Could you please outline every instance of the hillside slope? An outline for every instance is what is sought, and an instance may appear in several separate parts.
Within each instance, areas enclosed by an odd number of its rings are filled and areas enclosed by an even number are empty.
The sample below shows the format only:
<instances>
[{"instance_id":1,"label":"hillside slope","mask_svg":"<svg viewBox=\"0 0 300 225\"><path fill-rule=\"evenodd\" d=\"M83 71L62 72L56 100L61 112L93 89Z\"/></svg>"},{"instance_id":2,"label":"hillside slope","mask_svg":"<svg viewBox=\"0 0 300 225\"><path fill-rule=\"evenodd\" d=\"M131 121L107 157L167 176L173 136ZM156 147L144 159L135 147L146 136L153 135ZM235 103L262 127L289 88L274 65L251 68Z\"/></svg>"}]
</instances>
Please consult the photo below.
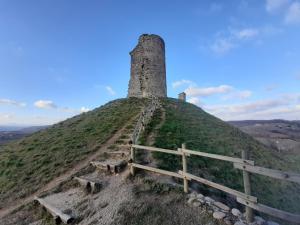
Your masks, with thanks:
<instances>
[{"instance_id":1,"label":"hillside slope","mask_svg":"<svg viewBox=\"0 0 300 225\"><path fill-rule=\"evenodd\" d=\"M113 101L90 112L79 115L67 120L54 125L44 130L40 131L18 141L9 143L0 147L0 209L8 203L18 198L22 198L42 187L51 180L64 172L68 169L73 167L92 153L96 151L116 132L125 125L130 124L140 112L144 102L143 100L131 99L123 99Z\"/></svg>"},{"instance_id":2,"label":"hillside slope","mask_svg":"<svg viewBox=\"0 0 300 225\"><path fill-rule=\"evenodd\" d=\"M100 148L110 137L124 126L132 127L142 107L146 104L147 100L131 98L113 101L95 110L64 121L42 131L36 133L19 141L16 141L0 147L0 173L1 207L17 198L24 197L42 187L52 179L78 163ZM194 105L173 99L162 99L163 109L156 112L152 121L147 127L144 134L140 140L142 144L153 144L158 147L176 149L185 142L190 149L238 157L241 155L241 149L248 149L257 165L275 169L290 170L291 166L290 161L287 161L248 135L236 128L210 115ZM265 178L258 176L253 176L253 192L261 202L277 208L299 213L300 209L300 188L296 185ZM197 157L188 158L189 172L242 191L242 175L240 171L233 169L232 164L224 162ZM181 160L175 156L157 153L153 155L159 167L176 171L181 169ZM212 189L197 184L191 184L197 188L204 192L223 197L219 192L212 192Z\"/></svg>"},{"instance_id":3,"label":"hillside slope","mask_svg":"<svg viewBox=\"0 0 300 225\"><path fill-rule=\"evenodd\" d=\"M289 171L299 172L299 167L295 167L298 162L294 162L288 161L276 152L272 151L262 144L240 130L205 112L197 106L174 99L168 99L163 102L165 113L165 122L157 128L155 127L161 122L162 112L156 112L155 117L141 140L143 144L148 144L145 137L150 136L156 137L152 141L156 147L166 148L175 150L180 147L182 143L186 143L189 149L212 153L222 154L228 156L241 157L241 149L245 149L249 150L251 159L255 160L256 164L264 167ZM279 181L274 179L270 179L257 175L252 175L253 194L258 197L260 202L280 209L298 213L300 212L300 186L293 183ZM188 157L189 172L238 190L243 190L242 177L241 171L234 169L231 163L199 157ZM154 153L153 156L159 162L158 166L162 168L177 171L182 168L181 161L179 157L161 153ZM195 184L195 187L207 192L213 190L204 186ZM215 191L216 195L221 194ZM294 170L298 168L298 171Z\"/></svg>"}]
</instances>

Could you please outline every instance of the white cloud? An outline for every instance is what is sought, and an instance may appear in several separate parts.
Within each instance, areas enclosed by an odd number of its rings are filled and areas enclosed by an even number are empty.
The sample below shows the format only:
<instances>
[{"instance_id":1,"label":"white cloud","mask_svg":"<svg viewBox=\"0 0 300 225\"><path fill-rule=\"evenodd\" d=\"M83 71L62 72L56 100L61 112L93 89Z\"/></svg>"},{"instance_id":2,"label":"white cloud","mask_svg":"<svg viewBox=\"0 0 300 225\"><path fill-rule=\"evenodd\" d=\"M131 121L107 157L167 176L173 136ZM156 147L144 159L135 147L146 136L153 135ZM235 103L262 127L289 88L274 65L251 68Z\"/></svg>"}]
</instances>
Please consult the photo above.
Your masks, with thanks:
<instances>
[{"instance_id":1,"label":"white cloud","mask_svg":"<svg viewBox=\"0 0 300 225\"><path fill-rule=\"evenodd\" d=\"M54 109L58 107L53 103L55 102L48 100L47 100L39 100L35 102L34 105L35 107L45 109Z\"/></svg>"},{"instance_id":2,"label":"white cloud","mask_svg":"<svg viewBox=\"0 0 300 225\"><path fill-rule=\"evenodd\" d=\"M205 105L203 108L212 114L225 120L234 120L257 119L300 119L300 108L296 100L300 95L298 94L292 94L288 96L282 96L276 99L268 99L255 101L242 104L218 105Z\"/></svg>"},{"instance_id":3,"label":"white cloud","mask_svg":"<svg viewBox=\"0 0 300 225\"><path fill-rule=\"evenodd\" d=\"M193 84L195 82L188 80L183 80L185 79L182 80L173 82L172 85L173 88L177 88L183 85L189 84Z\"/></svg>"},{"instance_id":4,"label":"white cloud","mask_svg":"<svg viewBox=\"0 0 300 225\"><path fill-rule=\"evenodd\" d=\"M289 0L266 0L266 10L270 13L278 12L278 11L282 10L286 7L289 2Z\"/></svg>"},{"instance_id":5,"label":"white cloud","mask_svg":"<svg viewBox=\"0 0 300 225\"><path fill-rule=\"evenodd\" d=\"M240 90L233 90L232 93L229 94L222 97L223 100L234 99L239 99L241 100L246 99L252 96L252 92L248 90L238 91Z\"/></svg>"},{"instance_id":6,"label":"white cloud","mask_svg":"<svg viewBox=\"0 0 300 225\"><path fill-rule=\"evenodd\" d=\"M229 93L232 89L233 91L233 87L226 85L219 85L221 86L213 87L207 87L203 88L197 87L190 87L185 90L187 96L194 97L203 97L212 95L216 94Z\"/></svg>"},{"instance_id":7,"label":"white cloud","mask_svg":"<svg viewBox=\"0 0 300 225\"><path fill-rule=\"evenodd\" d=\"M242 40L251 39L259 35L259 31L258 29L250 28L244 28L246 29L242 29L237 31L233 31L233 33L237 38Z\"/></svg>"},{"instance_id":8,"label":"white cloud","mask_svg":"<svg viewBox=\"0 0 300 225\"><path fill-rule=\"evenodd\" d=\"M211 50L215 53L219 55L221 55L225 54L237 46L231 39L227 38L217 38L214 42L210 47Z\"/></svg>"},{"instance_id":9,"label":"white cloud","mask_svg":"<svg viewBox=\"0 0 300 225\"><path fill-rule=\"evenodd\" d=\"M14 101L16 100L6 99L0 99L0 104L11 105L13 106L24 107L26 106L26 103L22 102Z\"/></svg>"},{"instance_id":10,"label":"white cloud","mask_svg":"<svg viewBox=\"0 0 300 225\"><path fill-rule=\"evenodd\" d=\"M209 47L213 52L219 55L223 55L227 53L231 50L238 47L242 44L246 42L254 39L260 36L261 31L258 29L254 28L250 28L236 29L228 28L227 31L223 32L219 32L216 37L212 44Z\"/></svg>"},{"instance_id":11,"label":"white cloud","mask_svg":"<svg viewBox=\"0 0 300 225\"><path fill-rule=\"evenodd\" d=\"M105 88L108 92L110 95L115 95L116 93L111 86L106 86Z\"/></svg>"},{"instance_id":12,"label":"white cloud","mask_svg":"<svg viewBox=\"0 0 300 225\"><path fill-rule=\"evenodd\" d=\"M285 18L285 22L288 24L299 24L300 22L300 2L296 1L297 2L293 2L289 7L286 14Z\"/></svg>"},{"instance_id":13,"label":"white cloud","mask_svg":"<svg viewBox=\"0 0 300 225\"><path fill-rule=\"evenodd\" d=\"M90 109L85 107L81 107L80 110L81 113L84 113L90 111Z\"/></svg>"},{"instance_id":14,"label":"white cloud","mask_svg":"<svg viewBox=\"0 0 300 225\"><path fill-rule=\"evenodd\" d=\"M199 98L197 97L192 97L190 98L186 101L192 104L194 104L200 106L201 102Z\"/></svg>"}]
</instances>

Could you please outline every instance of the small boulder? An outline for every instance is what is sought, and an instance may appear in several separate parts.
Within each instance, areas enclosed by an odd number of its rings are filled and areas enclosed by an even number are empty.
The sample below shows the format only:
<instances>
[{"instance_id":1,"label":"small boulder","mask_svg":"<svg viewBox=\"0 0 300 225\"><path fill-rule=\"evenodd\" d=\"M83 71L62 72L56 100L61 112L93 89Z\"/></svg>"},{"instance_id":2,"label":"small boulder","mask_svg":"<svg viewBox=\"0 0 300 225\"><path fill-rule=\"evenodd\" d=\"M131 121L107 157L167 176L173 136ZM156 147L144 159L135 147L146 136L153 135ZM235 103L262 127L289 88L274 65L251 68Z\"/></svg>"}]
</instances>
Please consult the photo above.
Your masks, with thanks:
<instances>
[{"instance_id":1,"label":"small boulder","mask_svg":"<svg viewBox=\"0 0 300 225\"><path fill-rule=\"evenodd\" d=\"M213 214L213 218L220 220L224 218L226 215L225 213L221 212L214 212Z\"/></svg>"},{"instance_id":2,"label":"small boulder","mask_svg":"<svg viewBox=\"0 0 300 225\"><path fill-rule=\"evenodd\" d=\"M205 197L203 195L199 193L198 195L197 193L197 199L203 199Z\"/></svg>"},{"instance_id":3,"label":"small boulder","mask_svg":"<svg viewBox=\"0 0 300 225\"><path fill-rule=\"evenodd\" d=\"M226 205L220 202L214 202L213 204L217 207L221 209L222 210L227 211L225 212L229 212L230 208Z\"/></svg>"},{"instance_id":4,"label":"small boulder","mask_svg":"<svg viewBox=\"0 0 300 225\"><path fill-rule=\"evenodd\" d=\"M204 198L206 202L211 203L215 202L213 199L207 196Z\"/></svg>"},{"instance_id":5,"label":"small boulder","mask_svg":"<svg viewBox=\"0 0 300 225\"><path fill-rule=\"evenodd\" d=\"M189 198L197 198L197 193L195 192L191 192L193 193L189 194Z\"/></svg>"},{"instance_id":6,"label":"small boulder","mask_svg":"<svg viewBox=\"0 0 300 225\"><path fill-rule=\"evenodd\" d=\"M188 201L188 202L186 203L191 204L198 199L195 199L197 198L191 197Z\"/></svg>"},{"instance_id":7,"label":"small boulder","mask_svg":"<svg viewBox=\"0 0 300 225\"><path fill-rule=\"evenodd\" d=\"M193 204L194 207L198 207L202 204L198 201L194 201Z\"/></svg>"},{"instance_id":8,"label":"small boulder","mask_svg":"<svg viewBox=\"0 0 300 225\"><path fill-rule=\"evenodd\" d=\"M232 215L234 215L236 217L241 217L242 215L242 214L238 209L234 208L231 210Z\"/></svg>"},{"instance_id":9,"label":"small boulder","mask_svg":"<svg viewBox=\"0 0 300 225\"><path fill-rule=\"evenodd\" d=\"M197 199L197 201L198 201L202 204L206 203L205 202L205 200L203 199Z\"/></svg>"}]
</instances>

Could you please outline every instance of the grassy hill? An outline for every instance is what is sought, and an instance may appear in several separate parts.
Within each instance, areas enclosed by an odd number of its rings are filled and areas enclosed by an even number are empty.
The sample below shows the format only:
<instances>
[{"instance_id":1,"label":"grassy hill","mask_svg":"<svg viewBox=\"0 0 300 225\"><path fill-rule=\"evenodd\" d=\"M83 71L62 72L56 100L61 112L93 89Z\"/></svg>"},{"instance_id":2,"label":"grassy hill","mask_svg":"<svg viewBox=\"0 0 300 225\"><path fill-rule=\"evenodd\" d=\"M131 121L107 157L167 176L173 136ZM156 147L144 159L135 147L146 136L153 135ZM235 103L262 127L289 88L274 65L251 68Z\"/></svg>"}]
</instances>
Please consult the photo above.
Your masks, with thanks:
<instances>
[{"instance_id":1,"label":"grassy hill","mask_svg":"<svg viewBox=\"0 0 300 225\"><path fill-rule=\"evenodd\" d=\"M18 141L12 142L6 145L0 146L0 207L4 207L7 202L17 198L22 198L35 191L60 174L72 167L91 153L94 152L117 131L128 123L139 113L143 105L144 101L135 99L120 99L109 103L90 112L79 115L54 125L44 130L40 131Z\"/></svg>"},{"instance_id":2,"label":"grassy hill","mask_svg":"<svg viewBox=\"0 0 300 225\"><path fill-rule=\"evenodd\" d=\"M207 113L198 107L194 105L173 99L168 99L163 102L165 113L165 122L161 124L162 111L157 111L152 122L141 139L142 143L146 143L147 137L154 136L154 145L161 148L176 149L180 147L182 143L186 143L189 149L235 157L241 157L241 149L245 149L249 150L251 159L255 161L256 165L279 170L300 172L300 162L285 159L278 153L272 151L248 135L238 129ZM257 175L253 175L252 180L253 194L258 197L260 202L280 209L298 213L300 212L300 186L296 184L287 182L283 182ZM243 190L242 177L241 171L234 169L232 163L222 162L222 161L193 156L188 158L189 172L238 190ZM181 158L162 153L153 153L154 158L158 160L158 166L164 169L176 171L182 168L181 163ZM204 192L209 190L204 186L199 186ZM157 129L158 123L160 127Z\"/></svg>"},{"instance_id":3,"label":"grassy hill","mask_svg":"<svg viewBox=\"0 0 300 225\"><path fill-rule=\"evenodd\" d=\"M90 154L95 151L117 131L128 124L140 111L146 100L132 99L123 99L114 101L92 111L69 119L25 138L0 147L0 198L2 207L9 201L19 197L23 197L33 192L44 185L52 179L73 166ZM251 158L255 160L257 165L277 169L288 170L292 169L300 171L299 164L284 160L280 156L238 129L210 115L194 105L173 99L162 100L163 110L158 110L140 141L147 144L149 137L154 137L154 145L161 148L177 149L184 141L189 149L240 157L242 149L249 149ZM260 176L253 176L253 193L258 197L260 202L265 203L271 206L299 213L300 209L300 188L296 185L265 178ZM234 169L231 163L197 157L188 158L189 172L209 179L242 191L242 175L240 171ZM159 167L176 171L181 168L181 160L175 156L171 156L161 153L154 154ZM209 190L200 186L205 191Z\"/></svg>"}]
</instances>

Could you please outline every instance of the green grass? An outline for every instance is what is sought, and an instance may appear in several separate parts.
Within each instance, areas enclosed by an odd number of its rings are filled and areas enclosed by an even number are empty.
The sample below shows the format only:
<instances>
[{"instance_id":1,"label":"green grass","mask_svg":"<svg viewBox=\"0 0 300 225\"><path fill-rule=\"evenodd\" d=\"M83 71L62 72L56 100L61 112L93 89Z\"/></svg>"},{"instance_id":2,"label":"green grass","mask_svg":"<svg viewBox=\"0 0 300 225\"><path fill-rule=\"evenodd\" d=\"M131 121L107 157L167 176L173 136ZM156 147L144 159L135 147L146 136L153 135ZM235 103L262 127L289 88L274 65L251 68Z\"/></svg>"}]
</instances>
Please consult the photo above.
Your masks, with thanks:
<instances>
[{"instance_id":1,"label":"green grass","mask_svg":"<svg viewBox=\"0 0 300 225\"><path fill-rule=\"evenodd\" d=\"M189 149L218 154L235 157L241 157L241 150L246 148L250 153L250 158L254 160L256 164L264 167L288 171L293 170L299 172L299 168L300 160L293 163L285 159L277 153L270 150L246 134L215 117L210 115L194 105L173 99L167 99L163 101L166 112L166 119L163 125L158 131L153 130L155 138L155 146L175 150L185 143ZM299 185L287 182L282 182L274 179L270 179L257 175L253 175L252 178L253 195L257 196L260 202L280 209L284 209L291 212L300 212L300 189ZM189 172L238 190L243 190L242 177L241 171L234 169L231 163L196 156L188 157L188 170ZM158 152L152 155L157 159L160 168L175 171L182 169L180 157ZM159 121L160 114L159 113L152 119L154 121L146 132L148 135L155 126ZM204 191L208 191L213 189L201 186ZM145 143L145 137L142 135L142 142Z\"/></svg>"},{"instance_id":2,"label":"green grass","mask_svg":"<svg viewBox=\"0 0 300 225\"><path fill-rule=\"evenodd\" d=\"M88 113L83 114L57 124L45 130L36 133L19 141L13 142L0 147L0 207L4 206L9 201L28 195L44 185L52 179L78 163L89 154L95 151L118 130L125 125L129 129L133 129L135 125L127 122L135 117L146 100L130 99L124 99L111 102ZM159 129L157 125L161 123L162 111L155 112L154 117L140 140L142 144L146 144L150 134L155 140L155 146L176 150L184 141L189 149L237 157L241 157L241 149L249 149L251 159L255 160L256 164L264 167L299 172L300 168L300 157L283 157L267 148L248 135L220 120L208 114L194 105L173 99L166 99L162 101L166 114L165 121ZM298 213L300 212L300 190L299 185L279 181L256 175L252 177L253 195L257 196L260 202L276 208ZM243 189L241 172L233 168L231 163L199 157L188 157L188 170L192 173L238 190ZM181 169L181 158L161 153L154 154L160 168L176 171ZM213 189L202 186L203 190L208 191Z\"/></svg>"},{"instance_id":3,"label":"green grass","mask_svg":"<svg viewBox=\"0 0 300 225\"><path fill-rule=\"evenodd\" d=\"M145 101L134 99L124 99L113 101L105 105L90 112L85 113L54 125L47 129L43 130L23 139L1 146L0 147L0 207L3 207L7 201L11 201L17 198L24 197L38 189L57 176L78 163L91 153L94 152L117 131L124 126L139 113Z\"/></svg>"}]
</instances>

